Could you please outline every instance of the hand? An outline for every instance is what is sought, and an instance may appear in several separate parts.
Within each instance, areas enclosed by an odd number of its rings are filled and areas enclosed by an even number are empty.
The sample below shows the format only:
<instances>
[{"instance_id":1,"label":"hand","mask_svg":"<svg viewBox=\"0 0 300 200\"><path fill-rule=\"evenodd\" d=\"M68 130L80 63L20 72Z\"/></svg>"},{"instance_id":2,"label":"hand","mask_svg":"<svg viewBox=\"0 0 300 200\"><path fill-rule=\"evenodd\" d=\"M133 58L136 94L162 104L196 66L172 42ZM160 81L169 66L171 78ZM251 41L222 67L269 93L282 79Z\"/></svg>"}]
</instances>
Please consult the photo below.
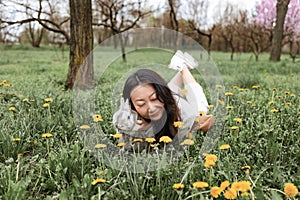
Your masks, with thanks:
<instances>
[{"instance_id":1,"label":"hand","mask_svg":"<svg viewBox=\"0 0 300 200\"><path fill-rule=\"evenodd\" d=\"M143 118L139 117L138 118L136 121L136 123L139 127L140 126L139 130L145 130L149 128L150 127L150 123L146 122Z\"/></svg>"}]
</instances>

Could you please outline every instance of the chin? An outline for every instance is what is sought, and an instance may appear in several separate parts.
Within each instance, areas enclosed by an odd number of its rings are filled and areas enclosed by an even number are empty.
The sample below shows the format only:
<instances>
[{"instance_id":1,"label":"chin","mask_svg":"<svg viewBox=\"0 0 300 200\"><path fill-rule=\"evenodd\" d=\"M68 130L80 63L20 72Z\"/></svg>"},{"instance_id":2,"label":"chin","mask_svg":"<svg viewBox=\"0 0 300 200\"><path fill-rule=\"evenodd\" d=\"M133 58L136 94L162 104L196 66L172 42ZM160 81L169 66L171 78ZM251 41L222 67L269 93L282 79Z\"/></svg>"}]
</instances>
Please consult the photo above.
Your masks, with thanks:
<instances>
[{"instance_id":1,"label":"chin","mask_svg":"<svg viewBox=\"0 0 300 200\"><path fill-rule=\"evenodd\" d=\"M164 112L162 112L158 113L158 114L154 116L150 116L150 119L154 121L158 121L158 120L162 119L163 113Z\"/></svg>"}]
</instances>

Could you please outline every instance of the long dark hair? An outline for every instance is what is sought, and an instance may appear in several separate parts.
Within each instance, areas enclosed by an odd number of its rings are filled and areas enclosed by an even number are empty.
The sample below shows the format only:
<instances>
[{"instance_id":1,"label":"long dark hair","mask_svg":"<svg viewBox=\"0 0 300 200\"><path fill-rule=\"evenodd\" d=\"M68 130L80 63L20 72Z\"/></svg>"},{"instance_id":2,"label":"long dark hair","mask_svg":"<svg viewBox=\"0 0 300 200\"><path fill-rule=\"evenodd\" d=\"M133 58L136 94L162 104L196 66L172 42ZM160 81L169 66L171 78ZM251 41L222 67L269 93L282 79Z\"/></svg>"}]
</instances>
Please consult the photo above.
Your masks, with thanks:
<instances>
[{"instance_id":1,"label":"long dark hair","mask_svg":"<svg viewBox=\"0 0 300 200\"><path fill-rule=\"evenodd\" d=\"M149 84L153 86L157 94L158 100L164 103L164 108L166 112L166 117L165 121L163 120L159 120L156 122L151 122L154 126L153 129L155 134L155 138L157 143L162 136L168 136L173 139L177 135L178 129L173 125L175 121L180 121L181 119L179 109L177 104L174 98L173 99L173 94L169 87L168 87L166 82L160 75L153 71L148 69L139 69L134 73L129 76L125 83L123 91L123 96L125 100L128 99L130 103L133 110L136 110L131 100L130 95L132 90L137 86L143 84ZM160 123L161 121L165 122L162 126ZM149 122L150 120L144 119Z\"/></svg>"}]
</instances>

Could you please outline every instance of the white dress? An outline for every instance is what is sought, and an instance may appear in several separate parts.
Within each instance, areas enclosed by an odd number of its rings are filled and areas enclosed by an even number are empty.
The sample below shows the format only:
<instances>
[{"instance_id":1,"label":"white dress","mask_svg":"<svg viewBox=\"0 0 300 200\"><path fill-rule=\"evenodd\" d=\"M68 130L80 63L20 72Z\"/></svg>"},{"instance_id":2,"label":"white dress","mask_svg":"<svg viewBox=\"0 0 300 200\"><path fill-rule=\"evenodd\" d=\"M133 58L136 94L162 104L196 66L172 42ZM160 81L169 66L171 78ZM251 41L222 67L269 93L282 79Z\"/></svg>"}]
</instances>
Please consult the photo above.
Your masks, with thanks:
<instances>
[{"instance_id":1,"label":"white dress","mask_svg":"<svg viewBox=\"0 0 300 200\"><path fill-rule=\"evenodd\" d=\"M200 84L196 82L187 84L184 86L185 92L183 93L183 89L171 82L170 83L169 81L168 86L172 91L174 94L173 96L178 105L180 112L183 125L179 130L178 136L178 140L181 141L183 140L185 135L190 132L195 122L195 118L200 116L199 115L200 110L206 114L208 111L208 104L207 99Z\"/></svg>"}]
</instances>

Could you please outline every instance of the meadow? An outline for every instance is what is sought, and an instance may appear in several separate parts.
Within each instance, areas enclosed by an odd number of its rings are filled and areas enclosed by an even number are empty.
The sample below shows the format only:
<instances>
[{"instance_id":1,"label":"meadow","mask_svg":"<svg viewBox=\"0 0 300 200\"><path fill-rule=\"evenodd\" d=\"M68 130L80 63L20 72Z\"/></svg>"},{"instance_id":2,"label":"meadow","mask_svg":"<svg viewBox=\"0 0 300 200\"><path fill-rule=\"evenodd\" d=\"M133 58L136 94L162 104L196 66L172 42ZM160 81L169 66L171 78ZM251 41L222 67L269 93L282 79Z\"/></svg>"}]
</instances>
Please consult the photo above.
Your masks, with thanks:
<instances>
[{"instance_id":1,"label":"meadow","mask_svg":"<svg viewBox=\"0 0 300 200\"><path fill-rule=\"evenodd\" d=\"M223 84L214 86L224 92L225 99L220 102L226 112L224 125L219 128L218 138L208 154L198 155L203 141L204 133L199 132L180 159L166 167L144 173L138 173L110 167L95 157L85 145L79 134L77 125L74 121L72 104L73 91L64 89L68 68L68 54L63 55L57 47L43 47L36 49L27 46L1 45L0 50L0 192L0 199L148 199L253 199L262 200L300 199L300 131L300 62L292 63L288 55L283 55L280 62L268 62L268 54L261 54L260 59L257 63L252 54L246 53L236 56L234 61L230 61L230 54L222 52L212 52L212 57L222 77ZM147 61L157 59L167 64L166 55L152 52L154 56L149 56L151 49L146 51L142 50L133 55L124 63L118 59L114 61L112 70L98 81L100 98L97 100L95 113L99 118L92 123L100 126L114 143L115 130L111 124L112 114L111 102L118 100L112 98L112 85L137 64L137 60ZM98 145L98 149L106 146Z\"/></svg>"}]
</instances>

